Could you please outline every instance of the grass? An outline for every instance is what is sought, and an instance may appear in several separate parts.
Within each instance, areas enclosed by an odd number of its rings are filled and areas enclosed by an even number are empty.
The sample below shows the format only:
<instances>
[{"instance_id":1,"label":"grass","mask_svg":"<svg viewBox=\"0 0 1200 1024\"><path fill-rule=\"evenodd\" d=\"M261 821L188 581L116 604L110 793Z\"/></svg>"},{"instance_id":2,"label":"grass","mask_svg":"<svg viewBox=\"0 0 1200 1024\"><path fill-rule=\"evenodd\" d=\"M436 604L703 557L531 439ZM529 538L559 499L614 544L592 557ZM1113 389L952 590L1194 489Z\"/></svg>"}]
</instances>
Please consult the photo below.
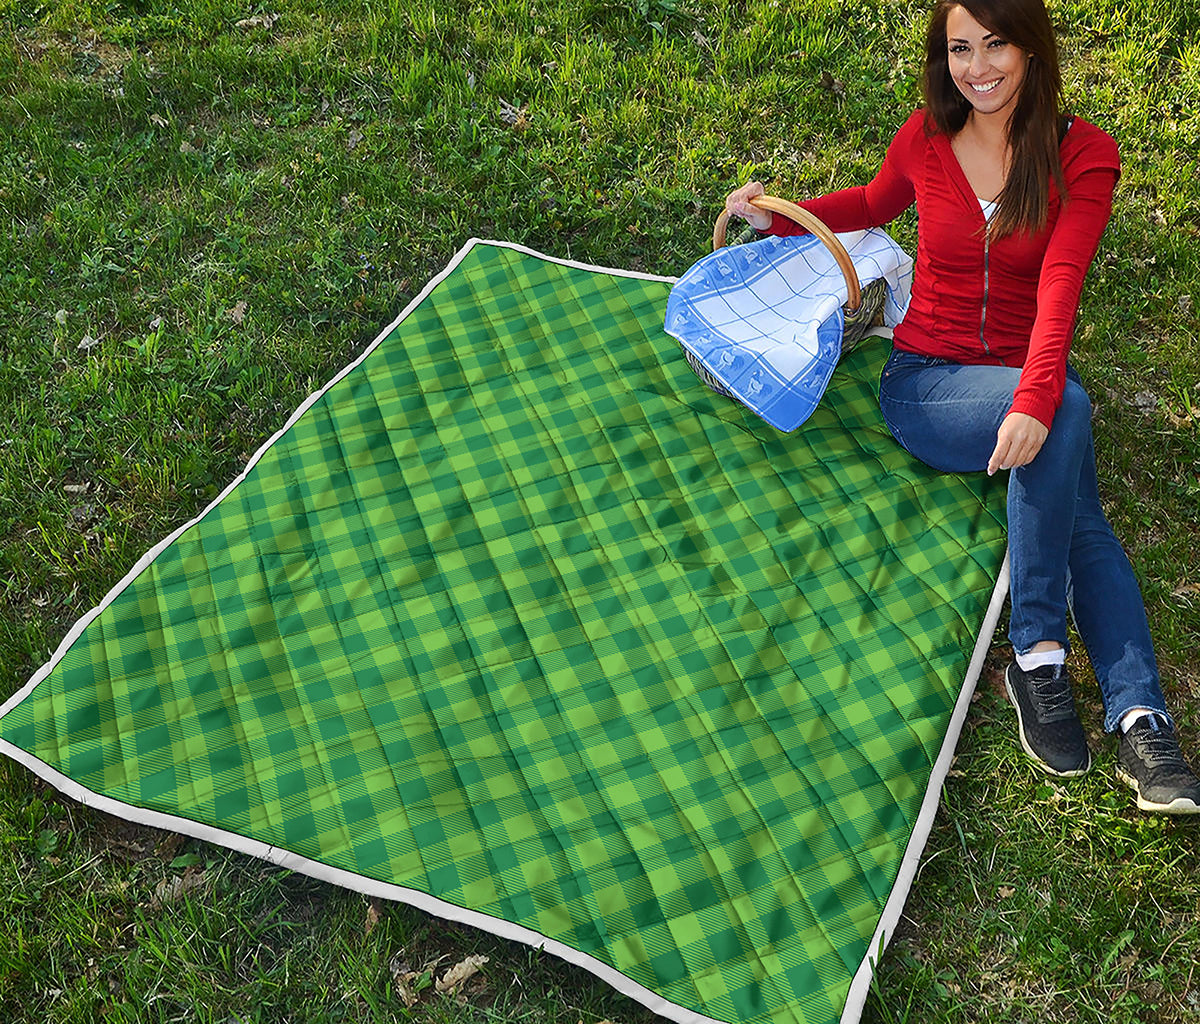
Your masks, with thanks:
<instances>
[{"instance_id":1,"label":"grass","mask_svg":"<svg viewBox=\"0 0 1200 1024\"><path fill-rule=\"evenodd\" d=\"M470 235L507 239L590 262L674 275L700 256L721 196L750 174L795 197L867 180L895 128L915 103L925 4L898 0L751 0L735 6L700 0L372 0L243 7L226 0L0 0L0 630L0 698L16 690L148 546L202 509L299 402L357 353ZM74 804L6 761L0 764L0 1017L16 1022L69 1021L649 1021L650 1014L555 959L278 870L216 848L125 824ZM998 694L996 644L900 930L883 961L867 1021L1200 1021L1200 830L1139 815L1111 778L1112 742L1099 736L1098 695L1084 686L1084 717L1102 754L1099 771L1067 786L1045 782L1017 754L1011 712ZM1074 109L1118 137L1125 164L1112 224L1085 293L1074 357L1093 394L1102 491L1142 582L1169 698L1190 751L1200 744L1200 353L1195 342L1200 306L1200 9L1193 3L1060 0L1053 5ZM391 980L393 962L423 977L478 951L491 959L460 999L429 991L409 1010ZM910 214L894 230L911 247L916 231Z\"/></svg>"}]
</instances>

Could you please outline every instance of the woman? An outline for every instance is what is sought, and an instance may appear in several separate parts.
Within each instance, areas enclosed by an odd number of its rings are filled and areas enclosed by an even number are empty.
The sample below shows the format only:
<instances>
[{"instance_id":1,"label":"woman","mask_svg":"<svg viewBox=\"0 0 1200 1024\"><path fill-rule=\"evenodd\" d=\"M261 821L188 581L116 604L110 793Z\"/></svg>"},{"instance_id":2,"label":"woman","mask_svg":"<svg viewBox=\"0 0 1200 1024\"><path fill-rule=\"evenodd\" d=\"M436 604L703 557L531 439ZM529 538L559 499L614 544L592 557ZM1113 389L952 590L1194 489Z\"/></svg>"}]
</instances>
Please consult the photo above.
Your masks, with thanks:
<instances>
[{"instance_id":1,"label":"woman","mask_svg":"<svg viewBox=\"0 0 1200 1024\"><path fill-rule=\"evenodd\" d=\"M801 204L838 232L886 224L916 202L920 234L912 299L881 377L880 407L896 440L925 463L947 472L1010 470L1008 508L1014 662L1007 668L1006 687L1017 712L1021 746L1045 771L1058 776L1079 776L1091 767L1091 755L1075 707L1066 663L1068 602L1100 683L1108 731L1120 730L1118 775L1136 790L1140 809L1178 814L1200 813L1200 781L1183 758L1163 699L1144 607L1133 572L1099 505L1088 397L1067 359L1082 283L1110 215L1119 162L1116 144L1103 130L1060 114L1061 85L1054 34L1042 0L941 0L926 33L924 105L900 128L874 181ZM729 195L725 207L760 230L787 236L803 229L748 203L764 189L752 181Z\"/></svg>"}]
</instances>

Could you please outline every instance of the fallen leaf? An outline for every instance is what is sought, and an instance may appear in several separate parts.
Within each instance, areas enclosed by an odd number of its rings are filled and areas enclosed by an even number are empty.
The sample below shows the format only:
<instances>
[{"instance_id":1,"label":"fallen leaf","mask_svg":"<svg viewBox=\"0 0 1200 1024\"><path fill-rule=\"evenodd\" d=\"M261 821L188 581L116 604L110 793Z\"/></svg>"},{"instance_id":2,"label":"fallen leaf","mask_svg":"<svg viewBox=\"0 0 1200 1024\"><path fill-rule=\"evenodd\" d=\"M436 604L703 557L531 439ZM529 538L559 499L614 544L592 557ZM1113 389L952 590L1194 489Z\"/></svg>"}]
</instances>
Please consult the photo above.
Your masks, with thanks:
<instances>
[{"instance_id":1,"label":"fallen leaf","mask_svg":"<svg viewBox=\"0 0 1200 1024\"><path fill-rule=\"evenodd\" d=\"M839 96L843 95L845 91L844 85L841 81L836 79L828 71L823 71L818 84L823 89L830 91Z\"/></svg>"},{"instance_id":2,"label":"fallen leaf","mask_svg":"<svg viewBox=\"0 0 1200 1024\"><path fill-rule=\"evenodd\" d=\"M199 150L186 140L179 145L179 153L184 154L194 153Z\"/></svg>"},{"instance_id":3,"label":"fallen leaf","mask_svg":"<svg viewBox=\"0 0 1200 1024\"><path fill-rule=\"evenodd\" d=\"M181 834L175 833L170 833L157 844L155 850L156 855L165 860L172 860L176 855L180 846L184 843L184 838Z\"/></svg>"},{"instance_id":4,"label":"fallen leaf","mask_svg":"<svg viewBox=\"0 0 1200 1024\"><path fill-rule=\"evenodd\" d=\"M418 995L410 984L411 980L415 975L410 972L402 977L398 975L393 978L394 985L399 996L404 1003L406 1007L411 1008L418 1002Z\"/></svg>"},{"instance_id":5,"label":"fallen leaf","mask_svg":"<svg viewBox=\"0 0 1200 1024\"><path fill-rule=\"evenodd\" d=\"M364 931L364 935L370 935L380 920L380 905L378 899L371 899L368 904L366 912L366 917Z\"/></svg>"},{"instance_id":6,"label":"fallen leaf","mask_svg":"<svg viewBox=\"0 0 1200 1024\"><path fill-rule=\"evenodd\" d=\"M1011 646L1003 645L989 650L983 672L984 679L988 686L995 696L1007 701L1007 695L1005 683L1006 668L1013 658Z\"/></svg>"},{"instance_id":7,"label":"fallen leaf","mask_svg":"<svg viewBox=\"0 0 1200 1024\"><path fill-rule=\"evenodd\" d=\"M100 339L91 336L88 332L81 340L76 348L86 351L89 350L99 344Z\"/></svg>"},{"instance_id":8,"label":"fallen leaf","mask_svg":"<svg viewBox=\"0 0 1200 1024\"><path fill-rule=\"evenodd\" d=\"M1142 390L1134 394L1132 400L1133 405L1141 411L1146 412L1152 411L1157 407L1158 401L1157 396L1152 392L1148 390Z\"/></svg>"},{"instance_id":9,"label":"fallen leaf","mask_svg":"<svg viewBox=\"0 0 1200 1024\"><path fill-rule=\"evenodd\" d=\"M260 28L271 29L280 16L275 13L263 13L239 20L234 25L245 32L255 28Z\"/></svg>"},{"instance_id":10,"label":"fallen leaf","mask_svg":"<svg viewBox=\"0 0 1200 1024\"><path fill-rule=\"evenodd\" d=\"M64 485L63 490L69 494L84 494L89 490L90 484L88 483L84 483L82 484L68 484Z\"/></svg>"},{"instance_id":11,"label":"fallen leaf","mask_svg":"<svg viewBox=\"0 0 1200 1024\"><path fill-rule=\"evenodd\" d=\"M66 324L69 315L67 310L63 309L59 309L55 314L55 322L61 326Z\"/></svg>"},{"instance_id":12,"label":"fallen leaf","mask_svg":"<svg viewBox=\"0 0 1200 1024\"><path fill-rule=\"evenodd\" d=\"M414 971L409 963L401 958L403 949L391 958L389 965L389 971L398 995L408 1008L413 1007L419 1000L419 987L417 983L421 976L421 972Z\"/></svg>"},{"instance_id":13,"label":"fallen leaf","mask_svg":"<svg viewBox=\"0 0 1200 1024\"><path fill-rule=\"evenodd\" d=\"M226 309L226 313L235 324L241 325L244 321L248 305L246 301L240 300L233 308Z\"/></svg>"},{"instance_id":14,"label":"fallen leaf","mask_svg":"<svg viewBox=\"0 0 1200 1024\"><path fill-rule=\"evenodd\" d=\"M194 871L189 869L180 876L174 876L161 880L156 887L154 893L154 904L160 906L173 903L187 893L206 887L209 881L207 873L203 870Z\"/></svg>"},{"instance_id":15,"label":"fallen leaf","mask_svg":"<svg viewBox=\"0 0 1200 1024\"><path fill-rule=\"evenodd\" d=\"M436 983L436 991L444 993L452 993L458 986L478 972L481 966L489 962L489 957L479 954L469 956L459 963L451 967Z\"/></svg>"},{"instance_id":16,"label":"fallen leaf","mask_svg":"<svg viewBox=\"0 0 1200 1024\"><path fill-rule=\"evenodd\" d=\"M148 851L144 844L117 838L112 838L106 841L108 848L122 853L125 860L134 861L144 858Z\"/></svg>"},{"instance_id":17,"label":"fallen leaf","mask_svg":"<svg viewBox=\"0 0 1200 1024\"><path fill-rule=\"evenodd\" d=\"M527 106L517 107L501 98L499 116L502 122L515 128L522 128L528 127Z\"/></svg>"},{"instance_id":18,"label":"fallen leaf","mask_svg":"<svg viewBox=\"0 0 1200 1024\"><path fill-rule=\"evenodd\" d=\"M347 149L353 151L365 137L364 134L356 129L353 129L349 134L347 141Z\"/></svg>"},{"instance_id":19,"label":"fallen leaf","mask_svg":"<svg viewBox=\"0 0 1200 1024\"><path fill-rule=\"evenodd\" d=\"M156 113L150 115L149 119L151 123L158 127L163 128L168 127L168 121L160 115Z\"/></svg>"},{"instance_id":20,"label":"fallen leaf","mask_svg":"<svg viewBox=\"0 0 1200 1024\"><path fill-rule=\"evenodd\" d=\"M997 891L998 896L1002 899L1007 899L1012 897L1016 891L1014 887L1008 886L1000 886Z\"/></svg>"}]
</instances>

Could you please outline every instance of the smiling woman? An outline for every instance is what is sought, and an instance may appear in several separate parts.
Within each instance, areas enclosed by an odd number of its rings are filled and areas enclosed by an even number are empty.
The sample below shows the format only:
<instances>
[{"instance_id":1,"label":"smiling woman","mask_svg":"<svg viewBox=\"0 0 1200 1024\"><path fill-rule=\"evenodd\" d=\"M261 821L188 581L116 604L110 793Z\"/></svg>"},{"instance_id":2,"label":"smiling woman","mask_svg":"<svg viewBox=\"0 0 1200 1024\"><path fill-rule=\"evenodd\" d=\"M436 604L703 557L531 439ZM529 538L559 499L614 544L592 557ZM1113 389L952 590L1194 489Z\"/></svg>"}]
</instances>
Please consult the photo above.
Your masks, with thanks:
<instances>
[{"instance_id":1,"label":"smiling woman","mask_svg":"<svg viewBox=\"0 0 1200 1024\"><path fill-rule=\"evenodd\" d=\"M1020 94L1027 65L1032 57L980 24L960 5L949 10L946 26L949 71L955 84L972 105L975 117L1004 115Z\"/></svg>"},{"instance_id":2,"label":"smiling woman","mask_svg":"<svg viewBox=\"0 0 1200 1024\"><path fill-rule=\"evenodd\" d=\"M1120 163L1114 140L1096 126L1064 114L1055 36L1042 0L941 0L928 23L923 84L925 104L902 125L873 181L800 204L838 232L884 225L915 203L918 211L918 249L911 304L894 333L894 350L882 373L879 402L896 441L933 468L952 473L1011 470L1007 496L1012 606L1009 633L1016 655L1005 676L1023 750L1048 774L1064 777L1082 776L1093 764L1066 668L1068 608L1072 613L1099 681L1108 731L1120 731L1118 776L1135 790L1140 809L1175 814L1200 814L1200 781L1182 756L1164 700L1142 598L1133 571L1099 504L1089 398L1068 359L1083 281L1109 219ZM752 181L727 197L727 210L776 235L801 234L799 225L751 206L763 186Z\"/></svg>"},{"instance_id":3,"label":"smiling woman","mask_svg":"<svg viewBox=\"0 0 1200 1024\"><path fill-rule=\"evenodd\" d=\"M1059 148L1067 125L1061 109L1062 89L1054 32L1041 0L1009 0L1005 3L979 4L941 3L935 10L926 34L924 89L928 111L949 134L955 154L980 198L995 199L998 205L990 224L994 237L1029 228L1044 228L1052 179L1060 195L1065 191Z\"/></svg>"}]
</instances>

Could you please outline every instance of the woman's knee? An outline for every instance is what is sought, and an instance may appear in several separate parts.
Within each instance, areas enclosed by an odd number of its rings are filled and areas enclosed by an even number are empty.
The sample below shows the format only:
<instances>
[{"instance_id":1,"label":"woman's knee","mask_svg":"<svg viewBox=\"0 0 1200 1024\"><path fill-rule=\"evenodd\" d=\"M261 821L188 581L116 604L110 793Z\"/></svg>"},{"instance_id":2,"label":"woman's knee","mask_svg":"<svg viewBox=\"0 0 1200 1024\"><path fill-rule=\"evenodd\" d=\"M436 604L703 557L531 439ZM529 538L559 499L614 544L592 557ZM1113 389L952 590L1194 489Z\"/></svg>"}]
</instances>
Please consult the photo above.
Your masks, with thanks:
<instances>
[{"instance_id":1,"label":"woman's knee","mask_svg":"<svg viewBox=\"0 0 1200 1024\"><path fill-rule=\"evenodd\" d=\"M1063 398L1052 422L1049 433L1033 465L1041 467L1055 466L1073 478L1091 448L1091 404L1085 390L1074 381L1068 380L1064 389Z\"/></svg>"},{"instance_id":2,"label":"woman's knee","mask_svg":"<svg viewBox=\"0 0 1200 1024\"><path fill-rule=\"evenodd\" d=\"M1054 417L1051 427L1051 437L1058 435L1066 442L1071 443L1081 440L1085 441L1090 437L1092 409L1090 400L1084 388L1069 378L1065 385L1061 404Z\"/></svg>"}]
</instances>

